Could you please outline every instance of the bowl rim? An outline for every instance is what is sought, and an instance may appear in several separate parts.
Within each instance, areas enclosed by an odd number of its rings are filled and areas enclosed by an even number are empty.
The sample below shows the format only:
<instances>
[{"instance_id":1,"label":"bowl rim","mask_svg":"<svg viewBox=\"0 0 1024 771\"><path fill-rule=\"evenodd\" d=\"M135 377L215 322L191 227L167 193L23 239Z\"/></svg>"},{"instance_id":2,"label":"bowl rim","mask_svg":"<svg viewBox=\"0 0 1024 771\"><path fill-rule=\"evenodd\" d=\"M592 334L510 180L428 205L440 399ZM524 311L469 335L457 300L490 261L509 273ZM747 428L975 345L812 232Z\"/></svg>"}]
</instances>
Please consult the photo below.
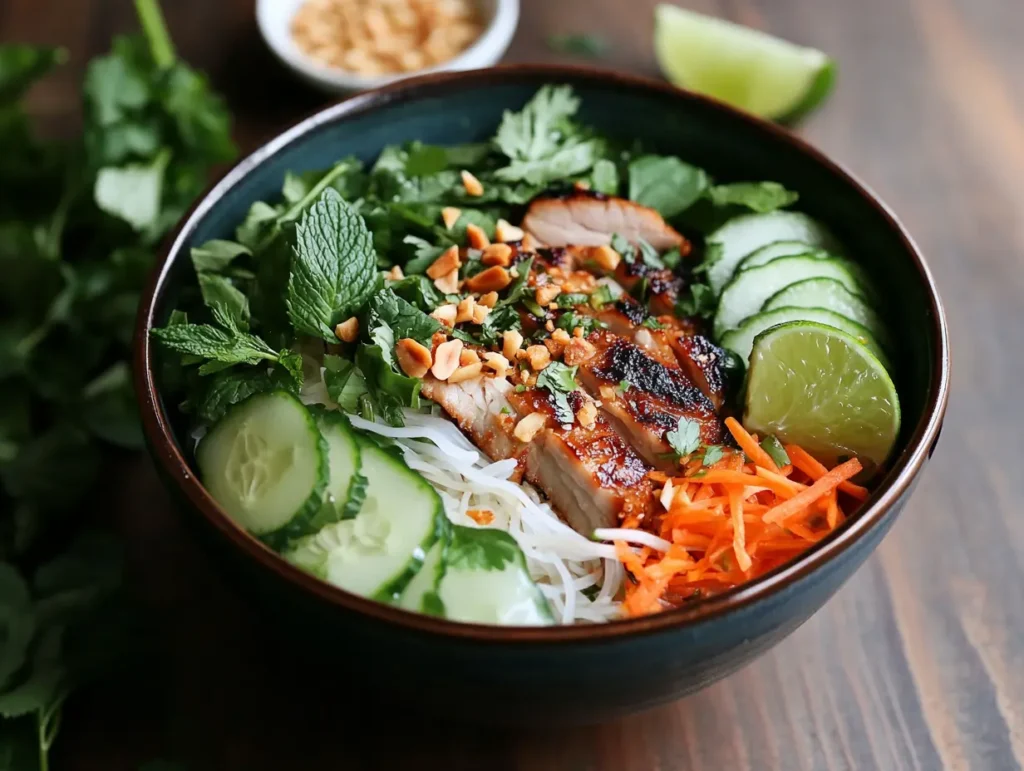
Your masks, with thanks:
<instances>
[{"instance_id":1,"label":"bowl rim","mask_svg":"<svg viewBox=\"0 0 1024 771\"><path fill-rule=\"evenodd\" d=\"M257 0L256 15L257 26L266 45L278 59L288 67L321 85L324 89L339 90L367 90L383 87L404 79L444 72L466 70L466 62L478 56L491 57L492 63L500 58L509 46L518 26L520 14L520 0L494 0L494 11L483 30L475 40L455 57L432 66L417 70L412 73L395 73L375 76L363 75L320 63L300 50L293 50L286 45L279 44L278 39L270 30L262 9L268 3L277 0Z\"/></svg>"},{"instance_id":2,"label":"bowl rim","mask_svg":"<svg viewBox=\"0 0 1024 771\"><path fill-rule=\"evenodd\" d=\"M166 241L140 303L134 338L134 376L144 432L156 462L195 508L219 534L280 579L332 607L368 616L371 620L400 629L476 643L502 645L598 644L706 623L776 595L847 551L854 543L881 524L892 505L909 489L938 440L949 395L950 361L947 323L934 279L918 247L886 204L847 170L787 130L713 99L651 79L590 67L526 64L419 76L354 95L305 117L237 162L199 197ZM660 614L599 624L540 627L505 627L455 622L403 610L349 593L294 567L237 525L205 491L175 443L157 391L150 332L156 309L174 260L182 254L194 228L221 199L259 165L323 125L348 119L387 105L443 94L452 88L530 81L591 83L650 93L658 97L698 104L771 135L817 162L860 194L876 210L898 236L916 268L928 296L934 365L924 409L904 451L898 456L883 485L873 492L856 518L791 561L754 580L728 592Z\"/></svg>"}]
</instances>

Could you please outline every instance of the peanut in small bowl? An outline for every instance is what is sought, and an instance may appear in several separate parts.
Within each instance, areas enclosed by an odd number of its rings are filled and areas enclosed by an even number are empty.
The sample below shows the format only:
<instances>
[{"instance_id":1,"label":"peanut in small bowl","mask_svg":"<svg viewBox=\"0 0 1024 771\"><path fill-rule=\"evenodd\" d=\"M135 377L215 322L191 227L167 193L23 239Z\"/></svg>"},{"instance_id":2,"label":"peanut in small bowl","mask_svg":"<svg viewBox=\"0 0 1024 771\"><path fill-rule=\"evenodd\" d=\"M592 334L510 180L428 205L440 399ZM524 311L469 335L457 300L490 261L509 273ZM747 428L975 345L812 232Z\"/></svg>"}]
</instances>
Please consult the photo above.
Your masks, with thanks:
<instances>
[{"instance_id":1,"label":"peanut in small bowl","mask_svg":"<svg viewBox=\"0 0 1024 771\"><path fill-rule=\"evenodd\" d=\"M505 53L518 22L520 0L258 0L256 11L259 29L272 52L288 67L312 85L328 92L347 92L373 88L415 74L486 67L496 63Z\"/></svg>"}]
</instances>

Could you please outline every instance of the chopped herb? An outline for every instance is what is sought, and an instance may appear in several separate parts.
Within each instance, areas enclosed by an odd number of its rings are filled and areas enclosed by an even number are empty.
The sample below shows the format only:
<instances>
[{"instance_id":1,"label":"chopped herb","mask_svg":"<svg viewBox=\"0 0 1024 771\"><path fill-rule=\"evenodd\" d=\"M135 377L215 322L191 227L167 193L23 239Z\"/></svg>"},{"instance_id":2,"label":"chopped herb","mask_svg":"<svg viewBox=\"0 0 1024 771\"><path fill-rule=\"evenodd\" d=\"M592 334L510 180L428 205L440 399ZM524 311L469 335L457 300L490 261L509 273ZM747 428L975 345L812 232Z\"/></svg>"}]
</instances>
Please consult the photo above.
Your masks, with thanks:
<instances>
[{"instance_id":1,"label":"chopped herb","mask_svg":"<svg viewBox=\"0 0 1024 771\"><path fill-rule=\"evenodd\" d=\"M667 219L674 217L687 209L703 196L710 181L704 171L673 156L644 155L629 163L629 198L637 203L656 209Z\"/></svg>"},{"instance_id":2,"label":"chopped herb","mask_svg":"<svg viewBox=\"0 0 1024 771\"><path fill-rule=\"evenodd\" d=\"M724 448L720 445L706 445L704 453L702 463L705 466L710 466L722 459L724 456Z\"/></svg>"},{"instance_id":3,"label":"chopped herb","mask_svg":"<svg viewBox=\"0 0 1024 771\"><path fill-rule=\"evenodd\" d=\"M561 308L572 308L589 302L590 296L584 293L565 293L557 296L556 301L557 305Z\"/></svg>"},{"instance_id":4,"label":"chopped herb","mask_svg":"<svg viewBox=\"0 0 1024 771\"><path fill-rule=\"evenodd\" d=\"M707 198L716 206L741 206L759 213L764 213L785 207L797 201L799 197L798 193L787 189L781 184L774 182L740 182L729 184L712 186L707 191Z\"/></svg>"},{"instance_id":5,"label":"chopped herb","mask_svg":"<svg viewBox=\"0 0 1024 771\"><path fill-rule=\"evenodd\" d=\"M772 435L768 435L761 441L760 445L771 458L774 463L781 468L791 463L790 459L783 446L776 436Z\"/></svg>"},{"instance_id":6,"label":"chopped herb","mask_svg":"<svg viewBox=\"0 0 1024 771\"><path fill-rule=\"evenodd\" d=\"M673 270L678 267L682 259L681 253L678 248L673 248L661 255L661 260L666 267Z\"/></svg>"},{"instance_id":7,"label":"chopped herb","mask_svg":"<svg viewBox=\"0 0 1024 771\"><path fill-rule=\"evenodd\" d=\"M526 391L528 387L523 384L517 384L514 389L516 393L522 393Z\"/></svg>"},{"instance_id":8,"label":"chopped herb","mask_svg":"<svg viewBox=\"0 0 1024 771\"><path fill-rule=\"evenodd\" d=\"M660 330L665 328L665 325L660 322L654 317L647 317L642 324L643 327L654 330Z\"/></svg>"},{"instance_id":9,"label":"chopped herb","mask_svg":"<svg viewBox=\"0 0 1024 771\"><path fill-rule=\"evenodd\" d=\"M507 406L502 406L500 410L500 413L506 415L510 415L512 414L512 410Z\"/></svg>"},{"instance_id":10,"label":"chopped herb","mask_svg":"<svg viewBox=\"0 0 1024 771\"><path fill-rule=\"evenodd\" d=\"M625 393L631 388L632 384L627 380L623 380L619 382L617 387L620 392Z\"/></svg>"},{"instance_id":11,"label":"chopped herb","mask_svg":"<svg viewBox=\"0 0 1024 771\"><path fill-rule=\"evenodd\" d=\"M522 305L534 316L540 318L545 318L547 314L547 310L543 308L531 298L522 298Z\"/></svg>"},{"instance_id":12,"label":"chopped herb","mask_svg":"<svg viewBox=\"0 0 1024 771\"><path fill-rule=\"evenodd\" d=\"M590 295L589 300L591 307L597 310L601 309L605 305L614 302L614 298L611 291L610 287L605 284L599 284L596 290Z\"/></svg>"},{"instance_id":13,"label":"chopped herb","mask_svg":"<svg viewBox=\"0 0 1024 771\"><path fill-rule=\"evenodd\" d=\"M537 379L537 387L545 389L551 394L554 405L556 420L562 425L572 425L574 418L574 414L568 402L567 394L576 390L577 386L575 379L577 367L570 367L560 362L553 361L543 369Z\"/></svg>"},{"instance_id":14,"label":"chopped herb","mask_svg":"<svg viewBox=\"0 0 1024 771\"><path fill-rule=\"evenodd\" d=\"M665 438L674 452L679 457L686 456L698 449L700 445L700 424L696 421L680 416L676 429L667 432Z\"/></svg>"},{"instance_id":15,"label":"chopped herb","mask_svg":"<svg viewBox=\"0 0 1024 771\"><path fill-rule=\"evenodd\" d=\"M592 317L579 314L574 311L570 311L561 314L555 323L555 327L570 333L577 328L580 328L585 336L600 328L605 328L607 325Z\"/></svg>"},{"instance_id":16,"label":"chopped herb","mask_svg":"<svg viewBox=\"0 0 1024 771\"><path fill-rule=\"evenodd\" d=\"M714 312L717 303L714 293L709 286L701 283L695 283L690 285L687 291L680 294L675 307L676 314L680 316L695 316L707 318Z\"/></svg>"},{"instance_id":17,"label":"chopped herb","mask_svg":"<svg viewBox=\"0 0 1024 771\"><path fill-rule=\"evenodd\" d=\"M607 40L599 35L583 33L570 33L549 36L547 40L548 47L556 52L583 58L600 59L607 55L609 48Z\"/></svg>"}]
</instances>

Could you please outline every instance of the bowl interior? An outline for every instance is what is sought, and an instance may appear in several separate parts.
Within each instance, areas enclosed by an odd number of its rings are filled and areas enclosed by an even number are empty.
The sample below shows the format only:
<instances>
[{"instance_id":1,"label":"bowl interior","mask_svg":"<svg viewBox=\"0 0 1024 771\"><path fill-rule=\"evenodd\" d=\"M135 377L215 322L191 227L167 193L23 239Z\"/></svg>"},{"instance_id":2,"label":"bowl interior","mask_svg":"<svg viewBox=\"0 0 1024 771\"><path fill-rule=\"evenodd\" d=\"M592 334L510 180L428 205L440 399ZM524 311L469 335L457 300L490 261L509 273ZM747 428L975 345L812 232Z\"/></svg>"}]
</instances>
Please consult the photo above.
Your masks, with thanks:
<instances>
[{"instance_id":1,"label":"bowl interior","mask_svg":"<svg viewBox=\"0 0 1024 771\"><path fill-rule=\"evenodd\" d=\"M909 242L884 208L839 169L777 129L705 99L632 79L580 70L525 67L492 70L408 81L380 92L360 95L309 118L242 161L198 204L175 240L166 268L157 280L153 324L162 325L175 305L180 288L194 281L187 249L213 238L229 238L254 201L277 198L285 172L323 168L349 153L371 163L385 145L417 139L429 143L450 144L483 140L491 137L505 109L520 107L544 82L571 82L582 100L581 119L613 137L640 141L652 152L673 153L710 171L719 180L775 180L801 193L797 207L829 224L842 240L850 256L862 263L877 283L882 298L881 309L891 327L897 348L892 353L903 412L903 426L897 455L866 509L879 502L898 478L913 476L935 435L945 393L945 346L937 297ZM843 535L841 530L775 573L757 580L751 586L798 574L812 562L812 555ZM179 428L173 437L184 457L190 457L191 439ZM174 416L173 401L159 405L166 416ZM750 586L736 590L745 598L751 596Z\"/></svg>"},{"instance_id":2,"label":"bowl interior","mask_svg":"<svg viewBox=\"0 0 1024 771\"><path fill-rule=\"evenodd\" d=\"M482 34L464 51L450 60L418 72L376 76L362 75L325 65L305 53L296 43L291 34L291 20L306 0L257 0L257 21L262 35L276 56L294 70L304 75L307 80L326 88L344 91L370 89L412 75L447 70L458 70L485 66L495 63L505 52L517 22L518 12L518 0L476 0L484 27Z\"/></svg>"}]
</instances>

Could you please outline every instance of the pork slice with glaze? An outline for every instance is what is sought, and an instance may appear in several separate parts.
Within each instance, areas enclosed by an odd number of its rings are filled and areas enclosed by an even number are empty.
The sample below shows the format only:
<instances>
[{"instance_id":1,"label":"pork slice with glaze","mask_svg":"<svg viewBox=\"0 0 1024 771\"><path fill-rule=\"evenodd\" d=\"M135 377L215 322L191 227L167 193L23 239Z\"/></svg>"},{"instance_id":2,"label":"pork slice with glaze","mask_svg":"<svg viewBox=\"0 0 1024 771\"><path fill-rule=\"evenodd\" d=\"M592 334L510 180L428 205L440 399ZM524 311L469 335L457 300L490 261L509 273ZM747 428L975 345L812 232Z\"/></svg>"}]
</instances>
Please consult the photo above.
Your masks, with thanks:
<instances>
[{"instance_id":1,"label":"pork slice with glaze","mask_svg":"<svg viewBox=\"0 0 1024 771\"><path fill-rule=\"evenodd\" d=\"M530 205L521 226L540 242L549 246L598 246L610 243L612 235L617 233L635 245L641 238L660 252L677 247L683 251L688 250L688 241L665 221L657 211L624 199L579 191L564 197L536 198Z\"/></svg>"}]
</instances>

